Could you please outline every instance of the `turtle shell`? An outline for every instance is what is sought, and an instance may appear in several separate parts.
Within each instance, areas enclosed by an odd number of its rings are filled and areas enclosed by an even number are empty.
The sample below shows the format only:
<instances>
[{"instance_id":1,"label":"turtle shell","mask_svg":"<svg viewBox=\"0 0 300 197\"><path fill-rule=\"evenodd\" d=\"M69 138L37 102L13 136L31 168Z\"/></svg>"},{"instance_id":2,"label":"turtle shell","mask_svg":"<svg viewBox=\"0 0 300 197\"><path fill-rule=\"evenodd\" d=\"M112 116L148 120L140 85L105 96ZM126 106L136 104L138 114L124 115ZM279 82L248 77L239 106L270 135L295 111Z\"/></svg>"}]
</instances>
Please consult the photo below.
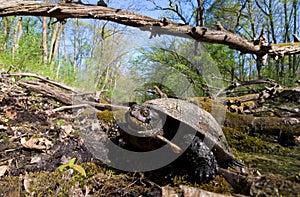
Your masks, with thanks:
<instances>
[{"instance_id":1,"label":"turtle shell","mask_svg":"<svg viewBox=\"0 0 300 197\"><path fill-rule=\"evenodd\" d=\"M212 115L195 104L185 100L169 98L161 98L147 101L142 105L153 109L164 114L171 117L188 126L188 129L194 130L198 134L204 136L203 141L207 147L211 148L211 149L217 160L218 164L223 167L227 167L229 165L234 164L238 165L237 159L235 158L230 149L225 136L219 124Z\"/></svg>"}]
</instances>

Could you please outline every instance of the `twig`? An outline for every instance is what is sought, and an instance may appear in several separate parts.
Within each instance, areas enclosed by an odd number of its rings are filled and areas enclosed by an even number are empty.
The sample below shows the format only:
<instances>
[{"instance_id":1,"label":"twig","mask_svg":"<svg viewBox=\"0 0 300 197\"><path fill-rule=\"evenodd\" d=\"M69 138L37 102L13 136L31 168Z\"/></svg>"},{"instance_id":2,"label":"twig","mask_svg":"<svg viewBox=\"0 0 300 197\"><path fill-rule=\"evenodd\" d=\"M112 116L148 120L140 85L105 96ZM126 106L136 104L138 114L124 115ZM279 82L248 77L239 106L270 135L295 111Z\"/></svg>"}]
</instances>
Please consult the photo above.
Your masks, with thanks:
<instances>
[{"instance_id":1,"label":"twig","mask_svg":"<svg viewBox=\"0 0 300 197\"><path fill-rule=\"evenodd\" d=\"M156 137L161 140L165 142L169 145L170 145L172 149L175 153L179 153L183 150L181 148L172 142L168 140L168 139L161 135L157 134Z\"/></svg>"},{"instance_id":2,"label":"twig","mask_svg":"<svg viewBox=\"0 0 300 197\"><path fill-rule=\"evenodd\" d=\"M95 111L97 111L95 112L101 111L95 108L90 105L86 104L77 104L79 105L64 106L57 108L53 109L52 112L56 112L61 111L72 109L81 108L91 108Z\"/></svg>"}]
</instances>

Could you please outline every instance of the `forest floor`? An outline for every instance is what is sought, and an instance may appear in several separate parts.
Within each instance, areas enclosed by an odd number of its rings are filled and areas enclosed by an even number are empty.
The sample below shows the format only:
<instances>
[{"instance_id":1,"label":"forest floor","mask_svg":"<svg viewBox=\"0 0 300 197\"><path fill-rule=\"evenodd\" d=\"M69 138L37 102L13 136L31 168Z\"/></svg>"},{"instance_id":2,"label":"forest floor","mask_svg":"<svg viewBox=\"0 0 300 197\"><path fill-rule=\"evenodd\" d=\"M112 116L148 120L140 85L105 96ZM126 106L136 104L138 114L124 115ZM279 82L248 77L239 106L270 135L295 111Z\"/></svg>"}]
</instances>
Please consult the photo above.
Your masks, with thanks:
<instances>
[{"instance_id":1,"label":"forest floor","mask_svg":"<svg viewBox=\"0 0 300 197\"><path fill-rule=\"evenodd\" d=\"M275 196L300 196L300 146L298 141L300 130L300 119L298 115L282 119L266 116L255 117L251 115L239 114L228 112L223 130L235 154L250 168L256 170L260 180L267 180L253 183L249 191L240 192L233 189L222 176L217 176L215 180L200 185L191 182L183 176L172 173L168 174L159 170L144 173L124 172L111 168L96 158L84 135L84 131L91 129L93 114L88 108L70 109L64 109L67 103L62 102L53 95L46 95L42 92L38 92L20 85L20 81L30 84L28 80L12 77L1 76L0 81L0 196L133 196L169 196L176 193L184 196L188 196L204 194L218 196L218 194L242 196ZM112 124L109 119L98 110L96 116L99 120L99 129L103 131L111 131ZM84 118L78 118L78 113L85 114ZM274 120L286 125L274 124ZM206 106L202 100L202 107Z\"/></svg>"}]
</instances>

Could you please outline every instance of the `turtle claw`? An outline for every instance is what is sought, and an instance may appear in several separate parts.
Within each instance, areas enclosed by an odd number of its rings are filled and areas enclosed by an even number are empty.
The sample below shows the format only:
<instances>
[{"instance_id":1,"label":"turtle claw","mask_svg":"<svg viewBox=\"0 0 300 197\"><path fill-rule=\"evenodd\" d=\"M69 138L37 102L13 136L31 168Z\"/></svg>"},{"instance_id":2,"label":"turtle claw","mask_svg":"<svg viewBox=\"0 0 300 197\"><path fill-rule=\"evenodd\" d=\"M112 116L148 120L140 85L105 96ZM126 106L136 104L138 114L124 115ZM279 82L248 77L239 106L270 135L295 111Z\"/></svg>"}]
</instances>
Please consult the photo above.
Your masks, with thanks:
<instances>
[{"instance_id":1,"label":"turtle claw","mask_svg":"<svg viewBox=\"0 0 300 197\"><path fill-rule=\"evenodd\" d=\"M229 165L231 167L237 166L239 167L243 167L246 165L237 160L234 160L230 162Z\"/></svg>"}]
</instances>

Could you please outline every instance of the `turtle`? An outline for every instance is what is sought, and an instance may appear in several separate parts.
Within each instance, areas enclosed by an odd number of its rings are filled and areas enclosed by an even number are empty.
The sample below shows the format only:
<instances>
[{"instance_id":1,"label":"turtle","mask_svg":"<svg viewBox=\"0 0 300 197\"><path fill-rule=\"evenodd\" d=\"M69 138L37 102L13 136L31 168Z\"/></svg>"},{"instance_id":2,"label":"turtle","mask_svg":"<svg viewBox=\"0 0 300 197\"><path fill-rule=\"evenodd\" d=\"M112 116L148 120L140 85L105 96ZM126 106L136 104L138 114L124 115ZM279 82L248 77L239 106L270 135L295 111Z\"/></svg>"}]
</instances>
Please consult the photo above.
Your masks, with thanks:
<instances>
[{"instance_id":1,"label":"turtle","mask_svg":"<svg viewBox=\"0 0 300 197\"><path fill-rule=\"evenodd\" d=\"M128 131L123 136L125 141L129 144L136 150L141 151L149 151L154 150L166 145L170 147L173 152L178 153L178 160L184 163L183 167L187 166L195 178L196 182L206 182L215 178L218 173L219 167L224 168L231 166L244 166L232 153L221 127L211 114L201 108L197 105L187 100L172 98L159 98L144 102L143 104L133 104L126 113L125 117L128 127Z\"/></svg>"}]
</instances>

